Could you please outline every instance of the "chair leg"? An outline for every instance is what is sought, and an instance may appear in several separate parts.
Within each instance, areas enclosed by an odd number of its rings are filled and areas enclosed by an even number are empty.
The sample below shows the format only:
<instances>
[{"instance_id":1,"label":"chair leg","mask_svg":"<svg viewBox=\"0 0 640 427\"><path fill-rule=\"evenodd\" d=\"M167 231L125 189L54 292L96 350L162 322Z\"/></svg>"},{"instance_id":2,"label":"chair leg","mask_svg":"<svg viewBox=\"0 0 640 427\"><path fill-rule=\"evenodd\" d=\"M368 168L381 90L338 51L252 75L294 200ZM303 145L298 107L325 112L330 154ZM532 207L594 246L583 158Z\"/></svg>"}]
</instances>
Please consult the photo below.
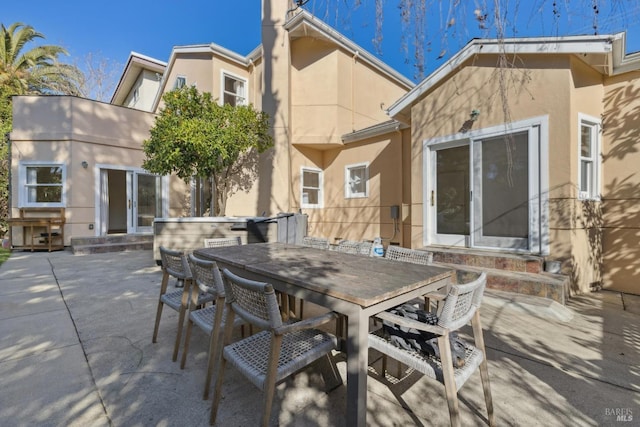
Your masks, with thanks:
<instances>
[{"instance_id":1,"label":"chair leg","mask_svg":"<svg viewBox=\"0 0 640 427\"><path fill-rule=\"evenodd\" d=\"M223 310L217 309L214 317L214 321L211 333L210 332L208 355L207 371L203 396L204 401L208 399L208 398L212 375L215 367L216 361L219 356L218 346L222 346L223 340L223 329L221 325L223 317ZM216 302L218 308L224 307L224 304L221 300Z\"/></svg>"},{"instance_id":2,"label":"chair leg","mask_svg":"<svg viewBox=\"0 0 640 427\"><path fill-rule=\"evenodd\" d=\"M472 319L472 325L476 347L482 351L484 356L483 360L479 367L487 410L489 425L494 427L495 423L495 417L493 409L492 397L490 388L490 384L488 372L488 365L481 324L479 310L476 310Z\"/></svg>"},{"instance_id":3,"label":"chair leg","mask_svg":"<svg viewBox=\"0 0 640 427\"><path fill-rule=\"evenodd\" d=\"M182 369L184 369L188 352L193 322L190 318L188 321L187 328L185 336L185 340L184 344L182 357L180 367Z\"/></svg>"},{"instance_id":4,"label":"chair leg","mask_svg":"<svg viewBox=\"0 0 640 427\"><path fill-rule=\"evenodd\" d=\"M166 291L167 286L169 278L168 274L164 271L163 276L161 283L160 295L159 296L155 322L153 335L152 339L152 343L157 343L157 336L162 312L164 303L160 299L161 297Z\"/></svg>"},{"instance_id":5,"label":"chair leg","mask_svg":"<svg viewBox=\"0 0 640 427\"><path fill-rule=\"evenodd\" d=\"M182 306L179 311L178 328L174 345L174 348L172 357L172 361L175 362L177 359L178 354L182 336L182 332L184 323L184 319L186 310L186 307Z\"/></svg>"},{"instance_id":6,"label":"chair leg","mask_svg":"<svg viewBox=\"0 0 640 427\"><path fill-rule=\"evenodd\" d=\"M210 416L210 425L214 425L216 420L221 394L222 382L226 364L226 359L223 357L221 357L219 365L219 369L217 373L212 404Z\"/></svg>"},{"instance_id":7,"label":"chair leg","mask_svg":"<svg viewBox=\"0 0 640 427\"><path fill-rule=\"evenodd\" d=\"M210 416L210 425L214 425L216 420L219 403L221 396L221 391L224 373L226 364L226 360L223 355L224 346L230 342L233 330L234 314L231 309L227 314L225 327L222 339L215 348L215 354L214 359L216 362L214 370L216 377L213 399Z\"/></svg>"},{"instance_id":8,"label":"chair leg","mask_svg":"<svg viewBox=\"0 0 640 427\"><path fill-rule=\"evenodd\" d=\"M157 308L155 324L153 333L152 342L152 343L156 343L157 341L157 337L159 326L160 321L164 303L160 301L159 300Z\"/></svg>"},{"instance_id":9,"label":"chair leg","mask_svg":"<svg viewBox=\"0 0 640 427\"><path fill-rule=\"evenodd\" d=\"M214 363L216 354L216 349L215 347L217 342L220 342L220 337L216 335L215 328L210 335L209 350L208 355L207 370L204 389L203 396L203 400L207 400L209 396L209 391L214 367Z\"/></svg>"},{"instance_id":10,"label":"chair leg","mask_svg":"<svg viewBox=\"0 0 640 427\"><path fill-rule=\"evenodd\" d=\"M438 337L438 344L440 351L440 356L443 374L444 383L450 417L450 425L453 427L460 427L460 422L459 407L457 395L457 389L455 381L451 350L448 333Z\"/></svg>"},{"instance_id":11,"label":"chair leg","mask_svg":"<svg viewBox=\"0 0 640 427\"><path fill-rule=\"evenodd\" d=\"M261 425L264 427L268 427L272 406L273 400L275 393L275 385L278 361L281 349L282 335L277 335L272 338L270 355L266 375L264 389L263 409L263 413Z\"/></svg>"}]
</instances>

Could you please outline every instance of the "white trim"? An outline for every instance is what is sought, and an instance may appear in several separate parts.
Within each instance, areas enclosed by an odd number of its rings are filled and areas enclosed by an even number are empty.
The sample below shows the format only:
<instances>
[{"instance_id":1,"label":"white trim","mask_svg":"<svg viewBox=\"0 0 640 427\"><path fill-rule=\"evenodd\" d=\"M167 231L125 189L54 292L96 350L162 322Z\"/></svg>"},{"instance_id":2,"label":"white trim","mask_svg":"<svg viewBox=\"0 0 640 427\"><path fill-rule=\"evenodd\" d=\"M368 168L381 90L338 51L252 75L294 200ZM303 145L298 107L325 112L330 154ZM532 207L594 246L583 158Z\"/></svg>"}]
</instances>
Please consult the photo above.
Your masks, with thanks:
<instances>
[{"instance_id":1,"label":"white trim","mask_svg":"<svg viewBox=\"0 0 640 427\"><path fill-rule=\"evenodd\" d=\"M592 200L599 201L601 198L601 170L602 172L601 161L602 157L601 152L601 119L596 117L581 113L578 113L578 127L577 156L578 154L577 180L578 200ZM592 130L592 148L593 152L591 158L593 165L591 172L593 175L591 193L587 192L581 191L581 169L583 158L581 151L581 129L583 125L589 126Z\"/></svg>"},{"instance_id":2,"label":"white trim","mask_svg":"<svg viewBox=\"0 0 640 427\"><path fill-rule=\"evenodd\" d=\"M101 210L102 206L101 199L101 180L100 178L101 170L119 170L127 172L151 174L152 175L156 175L142 168L111 164L96 163L94 167L94 232L95 236L100 236L100 232L102 225L101 216ZM162 180L162 217L169 217L169 192L170 176L164 175L166 176L161 176Z\"/></svg>"},{"instance_id":3,"label":"white trim","mask_svg":"<svg viewBox=\"0 0 640 427\"><path fill-rule=\"evenodd\" d=\"M239 75L221 68L220 77L220 91L219 104L224 106L225 86L225 77L231 78L241 82L244 84L244 102L236 105L249 105L249 83L248 78L243 77Z\"/></svg>"},{"instance_id":4,"label":"white trim","mask_svg":"<svg viewBox=\"0 0 640 427\"><path fill-rule=\"evenodd\" d=\"M312 167L302 166L300 170L300 202L301 208L307 208L312 209L323 208L323 175L324 173L322 169ZM306 203L304 202L304 172L310 172L318 174L318 204Z\"/></svg>"},{"instance_id":5,"label":"white trim","mask_svg":"<svg viewBox=\"0 0 640 427\"><path fill-rule=\"evenodd\" d=\"M181 75L177 75L174 81L173 87L172 90L179 89L187 86L188 83L187 76L180 74ZM178 81L179 81L183 79L184 83L182 86L178 86Z\"/></svg>"},{"instance_id":6,"label":"white trim","mask_svg":"<svg viewBox=\"0 0 640 427\"><path fill-rule=\"evenodd\" d=\"M67 166L65 163L49 161L34 161L27 160L19 162L18 173L18 184L19 188L18 195L18 208L29 207L66 207L68 186L67 179ZM51 203L45 202L29 202L26 169L29 167L57 167L61 168L61 183L60 185L62 189L60 202Z\"/></svg>"},{"instance_id":7,"label":"white trim","mask_svg":"<svg viewBox=\"0 0 640 427\"><path fill-rule=\"evenodd\" d=\"M365 198L369 197L369 162L362 162L358 163L346 165L344 171L345 171L344 178L345 176L344 187L344 196L346 199L361 198ZM365 189L364 193L352 192L349 184L350 176L350 171L357 168L364 168Z\"/></svg>"},{"instance_id":8,"label":"white trim","mask_svg":"<svg viewBox=\"0 0 640 427\"><path fill-rule=\"evenodd\" d=\"M403 130L410 128L411 127L394 119L368 127L342 135L341 139L344 144L359 142L369 138L371 138Z\"/></svg>"},{"instance_id":9,"label":"white trim","mask_svg":"<svg viewBox=\"0 0 640 427\"><path fill-rule=\"evenodd\" d=\"M506 124L486 128L468 132L434 138L423 141L423 176L422 180L423 190L423 245L427 246L434 243L431 239L435 234L435 220L430 203L430 191L435 189L432 184L435 180L435 160L433 154L434 150L454 147L468 144L472 146L474 141L516 132L525 131L537 128L538 146L538 169L533 176L537 180L539 197L530 211L534 214L538 212L539 222L538 226L539 232L534 233L527 252L545 255L549 253L549 172L548 168L549 146L549 115L544 115ZM465 236L459 236L456 241L449 244L461 246L468 245L473 247L473 228L474 220L472 208L470 213L471 231L470 240L465 239ZM470 189L473 189L473 164L470 164ZM473 157L470 151L470 163ZM530 162L536 160L529 158Z\"/></svg>"}]
</instances>

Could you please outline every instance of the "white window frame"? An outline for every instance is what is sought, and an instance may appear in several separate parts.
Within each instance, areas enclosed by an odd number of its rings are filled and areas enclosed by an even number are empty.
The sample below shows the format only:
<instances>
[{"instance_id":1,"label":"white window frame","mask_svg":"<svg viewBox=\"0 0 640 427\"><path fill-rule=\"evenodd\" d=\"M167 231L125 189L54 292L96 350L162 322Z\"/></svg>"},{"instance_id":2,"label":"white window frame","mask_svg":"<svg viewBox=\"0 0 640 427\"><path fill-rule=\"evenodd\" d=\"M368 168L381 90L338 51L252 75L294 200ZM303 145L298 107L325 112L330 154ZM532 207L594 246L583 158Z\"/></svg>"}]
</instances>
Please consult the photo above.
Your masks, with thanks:
<instances>
[{"instance_id":1,"label":"white window frame","mask_svg":"<svg viewBox=\"0 0 640 427\"><path fill-rule=\"evenodd\" d=\"M19 164L18 178L19 178L19 193L18 207L66 207L66 193L67 189L66 174L66 165L62 163L38 161L24 161ZM31 167L57 167L61 168L61 182L59 185L62 189L60 202L29 202L29 189L33 186L27 183L27 169ZM55 184L47 184L50 185L57 185Z\"/></svg>"},{"instance_id":2,"label":"white window frame","mask_svg":"<svg viewBox=\"0 0 640 427\"><path fill-rule=\"evenodd\" d=\"M225 93L236 97L236 105L248 105L248 98L249 88L247 79L231 72L225 70L221 70L220 87L220 105L224 105L224 101ZM244 92L243 96L238 96L238 93L225 92L225 79L227 77L243 83L244 88L243 92Z\"/></svg>"},{"instance_id":3,"label":"white window frame","mask_svg":"<svg viewBox=\"0 0 640 427\"><path fill-rule=\"evenodd\" d=\"M311 209L323 207L323 172L321 169L303 166L301 169L300 178L300 187L301 191L300 196L300 203L302 208L311 208ZM318 173L318 183L319 187L317 188L304 185L304 172L314 173ZM317 190L318 192L318 203L316 204L305 202L304 194L306 188Z\"/></svg>"},{"instance_id":4,"label":"white window frame","mask_svg":"<svg viewBox=\"0 0 640 427\"><path fill-rule=\"evenodd\" d=\"M187 80L186 76L180 75L179 74L176 78L174 85L174 89L179 89L187 86ZM180 82L183 82L181 85Z\"/></svg>"},{"instance_id":5,"label":"white window frame","mask_svg":"<svg viewBox=\"0 0 640 427\"><path fill-rule=\"evenodd\" d=\"M601 167L600 163L601 159L601 143L600 139L601 123L601 119L580 113L578 115L578 145L577 149L578 159L577 184L579 200L600 200ZM582 130L583 126L591 127L591 156L582 156ZM582 169L583 163L588 163L592 166L589 169L590 173L588 186L587 190L582 188Z\"/></svg>"},{"instance_id":6,"label":"white window frame","mask_svg":"<svg viewBox=\"0 0 640 427\"><path fill-rule=\"evenodd\" d=\"M365 198L369 197L369 162L364 162L360 163L352 164L345 166L345 180L344 184L345 192L345 198L349 199L354 198ZM365 192L352 192L351 187L349 184L350 178L350 170L364 168Z\"/></svg>"},{"instance_id":7,"label":"white window frame","mask_svg":"<svg viewBox=\"0 0 640 427\"><path fill-rule=\"evenodd\" d=\"M519 121L461 133L423 140L423 198L424 202L422 211L423 219L423 245L427 246L435 244L454 245L476 247L471 233L470 242L454 242L439 242L434 240L436 225L436 219L433 212L433 208L429 207L431 192L434 188L436 169L433 153L439 148L443 148L447 146L457 146L459 142L473 144L473 141L520 131L534 127L538 129L539 144L538 155L539 165L535 179L538 183L537 200L532 200L532 207L537 210L531 213L531 218L538 218L538 232L531 234L536 238L531 243L529 252L545 255L550 254L549 219L549 194L550 190L549 177L549 115L544 115L530 118ZM471 212L471 219L473 225L475 220ZM469 166L473 171L473 163ZM472 181L469 188L473 188Z\"/></svg>"}]
</instances>

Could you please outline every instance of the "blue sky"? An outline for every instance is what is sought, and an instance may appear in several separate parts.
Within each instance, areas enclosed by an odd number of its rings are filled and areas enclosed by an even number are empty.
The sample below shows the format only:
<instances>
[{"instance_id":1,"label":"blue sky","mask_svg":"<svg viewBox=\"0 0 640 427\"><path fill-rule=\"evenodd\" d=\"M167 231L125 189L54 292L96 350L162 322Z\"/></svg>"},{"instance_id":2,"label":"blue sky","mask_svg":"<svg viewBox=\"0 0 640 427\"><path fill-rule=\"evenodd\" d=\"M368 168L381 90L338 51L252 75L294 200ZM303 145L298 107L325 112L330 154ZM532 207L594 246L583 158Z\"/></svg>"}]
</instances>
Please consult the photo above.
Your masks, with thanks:
<instances>
[{"instance_id":1,"label":"blue sky","mask_svg":"<svg viewBox=\"0 0 640 427\"><path fill-rule=\"evenodd\" d=\"M61 45L72 55L65 60L81 66L88 53L123 67L131 51L167 61L173 46L214 42L241 54L247 54L260 43L260 0L241 1L237 0L141 0L96 2L73 0L53 1L33 0L28 2L8 1L0 9L0 22L6 26L16 22L27 23L46 36L43 43ZM591 11L593 0L512 0L502 14L509 17L505 32L506 37L593 34L594 15ZM426 72L433 71L474 37L495 37L495 31L481 29L474 12L478 4L484 4L487 0L462 0L456 9L447 9L448 1L424 0L431 6L425 22ZM377 51L372 42L375 36L375 0L360 0L361 6L353 9L356 0L310 0L306 8L372 53ZM404 38L397 0L384 0L383 35L380 58L412 80L416 77L411 36ZM640 51L640 0L601 0L597 17L599 34L627 31L628 52ZM552 12L553 3L560 4L556 16ZM408 27L404 34L413 34L413 29ZM486 11L490 20L492 11ZM456 22L447 28L452 19Z\"/></svg>"}]
</instances>

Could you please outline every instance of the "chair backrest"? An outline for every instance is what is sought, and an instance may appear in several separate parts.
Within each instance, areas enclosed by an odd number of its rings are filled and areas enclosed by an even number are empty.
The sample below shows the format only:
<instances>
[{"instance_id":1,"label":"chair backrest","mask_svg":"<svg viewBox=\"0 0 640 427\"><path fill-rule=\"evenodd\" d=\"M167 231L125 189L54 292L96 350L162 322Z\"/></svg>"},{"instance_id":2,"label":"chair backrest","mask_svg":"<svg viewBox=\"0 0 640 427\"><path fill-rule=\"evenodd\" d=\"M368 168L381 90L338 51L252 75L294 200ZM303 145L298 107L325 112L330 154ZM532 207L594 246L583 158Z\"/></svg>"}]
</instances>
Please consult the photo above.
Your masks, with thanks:
<instances>
[{"instance_id":1,"label":"chair backrest","mask_svg":"<svg viewBox=\"0 0 640 427\"><path fill-rule=\"evenodd\" d=\"M191 277L191 273L185 253L182 251L173 250L160 246L159 250L160 250L162 269L168 274L181 280L190 279Z\"/></svg>"},{"instance_id":2,"label":"chair backrest","mask_svg":"<svg viewBox=\"0 0 640 427\"><path fill-rule=\"evenodd\" d=\"M224 284L223 279L217 264L213 261L200 259L189 253L188 260L192 275L193 282L197 285L201 292L205 292L213 295L216 297L224 296Z\"/></svg>"},{"instance_id":3,"label":"chair backrest","mask_svg":"<svg viewBox=\"0 0 640 427\"><path fill-rule=\"evenodd\" d=\"M371 255L373 243L371 242L360 242L348 240L341 240L336 247L335 250L339 252L354 254L365 255L369 256Z\"/></svg>"},{"instance_id":4,"label":"chair backrest","mask_svg":"<svg viewBox=\"0 0 640 427\"><path fill-rule=\"evenodd\" d=\"M207 248L230 246L240 245L242 244L240 236L233 237L213 238L204 238L204 247Z\"/></svg>"},{"instance_id":5,"label":"chair backrest","mask_svg":"<svg viewBox=\"0 0 640 427\"><path fill-rule=\"evenodd\" d=\"M480 306L486 285L486 281L487 277L484 271L478 278L471 282L463 284L451 284L438 319L438 326L451 330L455 330L467 324Z\"/></svg>"},{"instance_id":6,"label":"chair backrest","mask_svg":"<svg viewBox=\"0 0 640 427\"><path fill-rule=\"evenodd\" d=\"M412 263L417 264L425 265L429 264L433 262L433 255L431 252L406 248L394 245L390 245L387 249L385 253L385 258L393 260Z\"/></svg>"},{"instance_id":7,"label":"chair backrest","mask_svg":"<svg viewBox=\"0 0 640 427\"><path fill-rule=\"evenodd\" d=\"M281 327L283 323L279 308L276 294L272 285L268 283L255 281L238 276L226 269L223 270L225 293L225 301L228 307L236 314L242 318L247 322L264 330L270 330Z\"/></svg>"},{"instance_id":8,"label":"chair backrest","mask_svg":"<svg viewBox=\"0 0 640 427\"><path fill-rule=\"evenodd\" d=\"M328 249L330 245L329 241L327 238L307 236L304 236L301 242L303 246L311 247L319 249Z\"/></svg>"}]
</instances>

